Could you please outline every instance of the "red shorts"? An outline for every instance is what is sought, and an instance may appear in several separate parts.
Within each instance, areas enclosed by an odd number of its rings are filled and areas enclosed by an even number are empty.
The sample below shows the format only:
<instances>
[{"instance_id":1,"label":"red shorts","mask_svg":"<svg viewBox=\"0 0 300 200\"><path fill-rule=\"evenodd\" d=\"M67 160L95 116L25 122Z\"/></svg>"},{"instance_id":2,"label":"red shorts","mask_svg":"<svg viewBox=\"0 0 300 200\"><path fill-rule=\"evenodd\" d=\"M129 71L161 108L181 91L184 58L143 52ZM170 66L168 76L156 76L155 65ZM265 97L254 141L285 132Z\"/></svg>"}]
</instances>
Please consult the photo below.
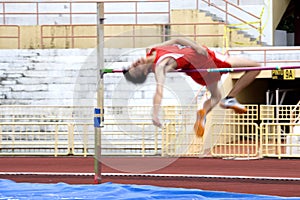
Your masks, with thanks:
<instances>
[{"instance_id":1,"label":"red shorts","mask_svg":"<svg viewBox=\"0 0 300 200\"><path fill-rule=\"evenodd\" d=\"M209 59L199 66L195 66L196 69L200 69L217 68L231 68L231 65L225 61L228 55L220 54L222 53L215 52L209 49L207 49ZM186 74L190 76L194 81L202 85L209 85L213 83L218 82L221 78L222 74L227 73L225 72L187 72Z\"/></svg>"},{"instance_id":2,"label":"red shorts","mask_svg":"<svg viewBox=\"0 0 300 200\"><path fill-rule=\"evenodd\" d=\"M148 52L147 56L151 55L153 51L156 51L156 57L154 62L156 63L164 56L168 57L172 57L176 60L177 64L177 69L190 70L200 69L219 68L230 68L231 66L229 63L225 62L227 56L213 51L205 47L208 54L208 57L197 53L195 50L190 47L174 45L170 46L163 46L154 48L149 52ZM199 72L186 72L186 74L192 78L196 82L202 85L208 85L216 82L220 80L222 73L214 72ZM155 71L156 65L153 65L153 71Z\"/></svg>"}]
</instances>

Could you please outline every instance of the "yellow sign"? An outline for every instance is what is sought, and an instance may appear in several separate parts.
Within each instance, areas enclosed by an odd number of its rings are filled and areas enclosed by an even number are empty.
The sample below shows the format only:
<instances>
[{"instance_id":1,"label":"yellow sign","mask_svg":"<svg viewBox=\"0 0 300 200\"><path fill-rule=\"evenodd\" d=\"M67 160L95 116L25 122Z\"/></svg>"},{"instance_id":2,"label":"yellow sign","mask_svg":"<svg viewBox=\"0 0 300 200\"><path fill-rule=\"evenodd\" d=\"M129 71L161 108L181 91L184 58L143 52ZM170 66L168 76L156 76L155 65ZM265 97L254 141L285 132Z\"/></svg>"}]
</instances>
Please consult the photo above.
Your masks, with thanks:
<instances>
[{"instance_id":1,"label":"yellow sign","mask_svg":"<svg viewBox=\"0 0 300 200\"><path fill-rule=\"evenodd\" d=\"M284 72L284 80L294 80L295 78L295 69L285 69Z\"/></svg>"},{"instance_id":2,"label":"yellow sign","mask_svg":"<svg viewBox=\"0 0 300 200\"><path fill-rule=\"evenodd\" d=\"M283 70L272 70L272 79L283 80L294 80L295 78L295 69L285 69Z\"/></svg>"}]
</instances>

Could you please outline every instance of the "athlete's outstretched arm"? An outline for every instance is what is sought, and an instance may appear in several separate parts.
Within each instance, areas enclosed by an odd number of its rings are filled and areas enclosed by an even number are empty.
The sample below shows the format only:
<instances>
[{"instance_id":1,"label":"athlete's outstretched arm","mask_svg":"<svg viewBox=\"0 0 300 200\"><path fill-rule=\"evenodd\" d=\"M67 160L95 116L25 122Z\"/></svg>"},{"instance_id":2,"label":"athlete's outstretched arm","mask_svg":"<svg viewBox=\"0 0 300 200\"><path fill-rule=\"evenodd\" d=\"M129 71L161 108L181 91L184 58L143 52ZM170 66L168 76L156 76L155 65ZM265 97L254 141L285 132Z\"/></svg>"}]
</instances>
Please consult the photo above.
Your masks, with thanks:
<instances>
[{"instance_id":1,"label":"athlete's outstretched arm","mask_svg":"<svg viewBox=\"0 0 300 200\"><path fill-rule=\"evenodd\" d=\"M159 44L153 45L152 46L147 48L147 50L148 50L154 47L165 46L170 45L177 44L185 46L189 46L194 49L197 53L202 54L206 56L207 56L207 51L200 45L199 45L195 42L191 40L184 38L175 38L177 39L172 39Z\"/></svg>"},{"instance_id":2,"label":"athlete's outstretched arm","mask_svg":"<svg viewBox=\"0 0 300 200\"><path fill-rule=\"evenodd\" d=\"M171 58L165 58L159 63L157 65L155 69L156 89L153 99L153 106L152 121L155 126L161 127L162 125L160 122L159 117L158 117L161 104L163 96L163 90L165 81L166 73L173 70L177 67L177 63Z\"/></svg>"}]
</instances>

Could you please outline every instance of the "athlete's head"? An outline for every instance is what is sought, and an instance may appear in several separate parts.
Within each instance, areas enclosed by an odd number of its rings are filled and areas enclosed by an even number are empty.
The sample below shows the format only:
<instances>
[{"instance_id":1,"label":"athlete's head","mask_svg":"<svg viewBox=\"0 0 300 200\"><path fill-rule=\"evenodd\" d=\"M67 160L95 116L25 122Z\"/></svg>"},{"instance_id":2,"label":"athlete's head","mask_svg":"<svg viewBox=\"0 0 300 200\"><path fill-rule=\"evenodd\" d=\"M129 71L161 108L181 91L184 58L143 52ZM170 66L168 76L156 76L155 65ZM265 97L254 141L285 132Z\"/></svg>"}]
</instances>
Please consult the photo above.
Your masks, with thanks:
<instances>
[{"instance_id":1,"label":"athlete's head","mask_svg":"<svg viewBox=\"0 0 300 200\"><path fill-rule=\"evenodd\" d=\"M123 70L123 73L126 79L127 80L133 83L137 84L141 84L145 82L148 74L149 74L152 68L152 63L147 63L147 60L144 58L142 58L132 63L128 70Z\"/></svg>"}]
</instances>

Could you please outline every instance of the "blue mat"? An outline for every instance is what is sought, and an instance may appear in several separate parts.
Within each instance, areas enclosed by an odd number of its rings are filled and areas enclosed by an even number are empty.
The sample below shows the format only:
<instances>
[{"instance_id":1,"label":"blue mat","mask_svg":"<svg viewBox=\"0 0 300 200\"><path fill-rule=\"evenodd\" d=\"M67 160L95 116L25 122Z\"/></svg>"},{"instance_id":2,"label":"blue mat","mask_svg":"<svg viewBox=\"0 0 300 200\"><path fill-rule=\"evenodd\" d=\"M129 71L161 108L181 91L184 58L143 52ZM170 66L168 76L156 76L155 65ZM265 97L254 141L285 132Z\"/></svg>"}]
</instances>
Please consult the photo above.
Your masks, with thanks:
<instances>
[{"instance_id":1,"label":"blue mat","mask_svg":"<svg viewBox=\"0 0 300 200\"><path fill-rule=\"evenodd\" d=\"M89 200L93 199L110 200L150 200L154 199L183 200L187 200L191 199L198 200L225 199L224 200L236 199L243 200L257 199L261 200L280 199L300 199L300 198L294 197L287 198L275 196L259 195L245 194L225 192L206 191L197 189L192 189L174 188L140 185L130 185L109 183L105 183L97 185L72 185L63 183L51 184L29 183L17 183L10 180L0 179L0 199L3 200L13 199L40 200L69 199L82 199Z\"/></svg>"}]
</instances>

